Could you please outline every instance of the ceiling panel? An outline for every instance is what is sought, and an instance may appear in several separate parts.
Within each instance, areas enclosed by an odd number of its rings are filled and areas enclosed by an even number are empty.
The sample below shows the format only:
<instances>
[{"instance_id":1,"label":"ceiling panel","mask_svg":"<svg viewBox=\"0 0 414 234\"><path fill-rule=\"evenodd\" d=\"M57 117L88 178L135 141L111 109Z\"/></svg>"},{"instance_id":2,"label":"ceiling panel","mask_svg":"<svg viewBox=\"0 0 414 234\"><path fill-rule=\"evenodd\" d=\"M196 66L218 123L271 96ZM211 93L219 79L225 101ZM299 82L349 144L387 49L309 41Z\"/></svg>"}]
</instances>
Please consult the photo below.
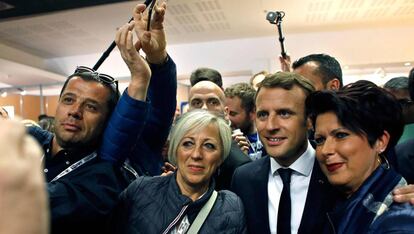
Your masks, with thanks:
<instances>
[{"instance_id":1,"label":"ceiling panel","mask_svg":"<svg viewBox=\"0 0 414 234\"><path fill-rule=\"evenodd\" d=\"M275 27L264 20L267 10L282 10L287 13L283 21L283 28L286 33L297 33L345 29L354 27L389 26L414 24L414 1L410 0L310 0L295 1L283 0L278 1L272 0L251 1L240 0L170 0L167 12L166 25L170 44L178 44L252 37L269 36L275 34ZM0 42L15 48L22 48L38 56L47 58L69 56L82 54L97 53L104 50L113 39L116 29L127 21L136 2L132 1L54 12L29 18L6 20L0 21ZM27 40L33 42L28 44Z\"/></svg>"},{"instance_id":2,"label":"ceiling panel","mask_svg":"<svg viewBox=\"0 0 414 234\"><path fill-rule=\"evenodd\" d=\"M308 38L312 35L352 30L359 31L367 29L395 28L414 25L414 0L259 0L255 1L239 0L169 0L165 26L168 36L169 45L179 45L240 39L244 38L275 37L277 33L275 26L268 23L265 18L267 12L279 10L286 13L282 26L287 38L287 47L291 52L297 47L302 48L298 40L292 41L294 35L301 35ZM45 60L101 54L112 41L117 28L127 22L137 1L123 1L63 0L55 1L45 0L17 1L0 0L0 7L7 8L2 2L13 2L25 5L30 8L42 7L49 10L16 14L11 18L3 18L0 22L0 43ZM19 73L21 77L29 80L16 84L43 82L55 82L46 76L42 79L42 75L33 77ZM382 42L370 43L368 46L394 43L390 38ZM16 71L4 65L0 71L10 74ZM360 43L360 38L348 37L353 44ZM342 57L352 58L353 52L351 46L347 44L350 55ZM4 53L0 49L0 58L8 59L9 55ZM50 4L55 3L59 7L44 5L46 1ZM231 62L230 55L220 56ZM375 39L375 34L368 37L366 41ZM398 48L408 48L410 45L398 45ZM370 64L372 59L368 58L363 65ZM394 57L389 57L390 61L401 61ZM2 83L13 84L10 80L6 82L0 79ZM1 19L6 11L0 11ZM317 44L319 39L308 43ZM403 61L409 57L404 54ZM375 47L366 49L374 51ZM405 35L401 34L394 37L401 37ZM304 45L309 41L303 40ZM210 50L215 49L214 44ZM400 49L404 52L409 50ZM62 70L57 67L56 71Z\"/></svg>"}]
</instances>

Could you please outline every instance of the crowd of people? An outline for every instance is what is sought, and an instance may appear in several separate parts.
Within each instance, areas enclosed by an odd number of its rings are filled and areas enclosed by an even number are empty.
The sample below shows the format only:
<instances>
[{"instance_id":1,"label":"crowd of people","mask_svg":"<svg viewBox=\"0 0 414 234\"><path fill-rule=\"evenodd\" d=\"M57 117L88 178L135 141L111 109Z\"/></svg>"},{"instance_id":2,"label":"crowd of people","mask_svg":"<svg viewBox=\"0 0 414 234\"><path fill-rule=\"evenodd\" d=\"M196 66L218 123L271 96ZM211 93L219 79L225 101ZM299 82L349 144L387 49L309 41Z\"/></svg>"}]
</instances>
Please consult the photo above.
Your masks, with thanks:
<instances>
[{"instance_id":1,"label":"crowd of people","mask_svg":"<svg viewBox=\"0 0 414 234\"><path fill-rule=\"evenodd\" d=\"M34 125L25 127L17 120L0 120L0 208L0 233L146 233L280 233L414 233L414 185L414 147L414 68L408 76L392 79L382 87L368 81L360 81L343 86L341 65L334 57L324 54L310 54L291 63L290 57L279 58L283 72L273 73L261 72L253 76L249 83L239 83L224 89L221 74L212 68L198 68L190 76L189 111L175 118L177 87L176 65L168 53L164 24L166 2L154 6L154 16L149 19L145 4L138 4L133 11L133 20L118 29L115 36L116 45L131 74L129 85L123 93L119 93L117 79L80 65L66 80L61 91L54 119L46 118L43 128Z\"/></svg>"}]
</instances>

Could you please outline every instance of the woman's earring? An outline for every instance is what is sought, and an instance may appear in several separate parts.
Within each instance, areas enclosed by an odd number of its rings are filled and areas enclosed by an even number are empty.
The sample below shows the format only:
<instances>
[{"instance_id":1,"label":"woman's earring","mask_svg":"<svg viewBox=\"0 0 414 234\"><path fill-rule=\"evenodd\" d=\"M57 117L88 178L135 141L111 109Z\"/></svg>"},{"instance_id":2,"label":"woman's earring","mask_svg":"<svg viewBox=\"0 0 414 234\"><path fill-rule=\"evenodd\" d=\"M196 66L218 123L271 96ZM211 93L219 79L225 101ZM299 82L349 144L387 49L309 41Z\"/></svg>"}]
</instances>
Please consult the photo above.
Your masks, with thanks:
<instances>
[{"instance_id":1,"label":"woman's earring","mask_svg":"<svg viewBox=\"0 0 414 234\"><path fill-rule=\"evenodd\" d=\"M382 163L381 158L378 154L377 158L377 162L379 163L380 166Z\"/></svg>"},{"instance_id":2,"label":"woman's earring","mask_svg":"<svg viewBox=\"0 0 414 234\"><path fill-rule=\"evenodd\" d=\"M390 166L389 161L388 161L386 156L382 155L382 151L378 156L378 158L377 159L380 164L380 165L384 165L385 170L386 169L390 169ZM385 163L382 163L383 162Z\"/></svg>"}]
</instances>

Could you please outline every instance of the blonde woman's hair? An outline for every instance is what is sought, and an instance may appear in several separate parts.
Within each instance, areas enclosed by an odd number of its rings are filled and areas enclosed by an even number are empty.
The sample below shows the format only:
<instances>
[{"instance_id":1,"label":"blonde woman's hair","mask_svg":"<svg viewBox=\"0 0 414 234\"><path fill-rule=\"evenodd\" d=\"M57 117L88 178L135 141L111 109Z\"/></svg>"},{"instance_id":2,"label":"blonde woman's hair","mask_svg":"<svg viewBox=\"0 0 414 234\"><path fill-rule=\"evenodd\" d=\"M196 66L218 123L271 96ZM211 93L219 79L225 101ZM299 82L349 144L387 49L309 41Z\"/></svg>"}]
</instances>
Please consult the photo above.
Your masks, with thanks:
<instances>
[{"instance_id":1,"label":"blonde woman's hair","mask_svg":"<svg viewBox=\"0 0 414 234\"><path fill-rule=\"evenodd\" d=\"M170 134L170 146L168 152L168 159L172 164L177 165L177 156L176 154L178 146L184 136L190 131L195 132L201 131L205 128L211 124L215 126L219 131L220 142L222 145L222 154L221 158L223 162L228 155L230 151L231 145L231 130L230 128L224 119L206 110L200 109L195 109L184 114L178 118L176 123L173 127Z\"/></svg>"}]
</instances>

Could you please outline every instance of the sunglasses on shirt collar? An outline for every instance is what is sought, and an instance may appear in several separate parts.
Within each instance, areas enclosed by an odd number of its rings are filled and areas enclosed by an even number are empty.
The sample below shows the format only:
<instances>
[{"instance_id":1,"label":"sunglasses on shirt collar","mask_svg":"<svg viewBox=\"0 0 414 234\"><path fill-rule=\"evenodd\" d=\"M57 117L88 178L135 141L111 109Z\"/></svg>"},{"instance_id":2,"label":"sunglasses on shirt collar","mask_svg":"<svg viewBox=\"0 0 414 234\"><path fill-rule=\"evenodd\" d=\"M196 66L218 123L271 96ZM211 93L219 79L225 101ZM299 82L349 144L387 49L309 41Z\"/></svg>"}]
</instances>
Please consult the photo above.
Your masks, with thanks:
<instances>
[{"instance_id":1,"label":"sunglasses on shirt collar","mask_svg":"<svg viewBox=\"0 0 414 234\"><path fill-rule=\"evenodd\" d=\"M84 66L78 66L75 71L74 74L87 74L91 75L92 78L101 83L110 87L116 92L114 93L118 93L118 80L117 80L110 76L106 74L100 73L96 71L91 68Z\"/></svg>"}]
</instances>

